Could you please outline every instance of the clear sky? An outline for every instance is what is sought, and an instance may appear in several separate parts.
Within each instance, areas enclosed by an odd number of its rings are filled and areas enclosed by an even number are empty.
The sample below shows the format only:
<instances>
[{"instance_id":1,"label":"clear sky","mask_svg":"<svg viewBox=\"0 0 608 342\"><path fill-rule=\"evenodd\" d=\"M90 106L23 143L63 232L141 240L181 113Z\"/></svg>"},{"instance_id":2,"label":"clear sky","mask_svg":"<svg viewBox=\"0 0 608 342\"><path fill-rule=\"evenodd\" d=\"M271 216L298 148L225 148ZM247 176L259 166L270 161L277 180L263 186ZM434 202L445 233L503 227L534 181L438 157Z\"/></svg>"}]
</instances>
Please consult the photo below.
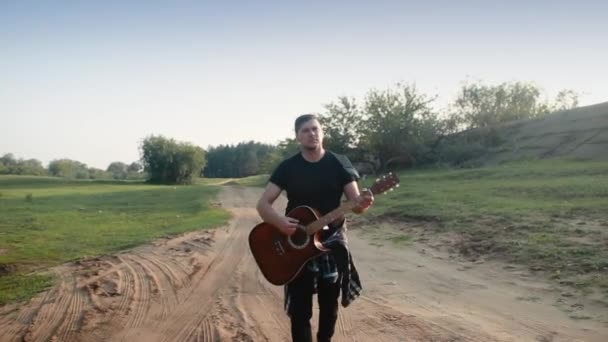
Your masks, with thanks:
<instances>
[{"instance_id":1,"label":"clear sky","mask_svg":"<svg viewBox=\"0 0 608 342\"><path fill-rule=\"evenodd\" d=\"M422 92L439 95L438 108L452 100L463 80L484 80L488 85L511 81L531 81L542 87L552 99L559 89L569 88L581 93L581 106L608 101L608 4L603 1L363 1L196 1L8 1L0 1L0 154L11 152L21 158L37 158L45 163L58 158L71 158L104 169L113 161L130 162L139 159L138 144L147 135L158 134L206 147L252 140L270 143L292 136L292 122L299 113L323 112L323 105L344 94L361 99L370 88L388 88L399 82L415 82Z\"/></svg>"}]
</instances>

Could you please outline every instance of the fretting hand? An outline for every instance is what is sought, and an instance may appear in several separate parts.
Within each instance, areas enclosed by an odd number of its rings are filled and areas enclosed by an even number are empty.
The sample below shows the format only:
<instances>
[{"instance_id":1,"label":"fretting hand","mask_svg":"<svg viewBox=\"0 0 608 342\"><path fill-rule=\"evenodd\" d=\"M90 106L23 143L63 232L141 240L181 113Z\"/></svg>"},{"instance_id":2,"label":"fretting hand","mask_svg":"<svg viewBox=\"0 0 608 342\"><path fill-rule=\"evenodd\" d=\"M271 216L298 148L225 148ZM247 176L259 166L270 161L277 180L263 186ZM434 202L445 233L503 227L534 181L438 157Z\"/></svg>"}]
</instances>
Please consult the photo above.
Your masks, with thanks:
<instances>
[{"instance_id":1,"label":"fretting hand","mask_svg":"<svg viewBox=\"0 0 608 342\"><path fill-rule=\"evenodd\" d=\"M365 211L372 205L374 201L374 197L372 192L370 190L364 189L356 199L357 205L353 210L356 213L361 213Z\"/></svg>"}]
</instances>

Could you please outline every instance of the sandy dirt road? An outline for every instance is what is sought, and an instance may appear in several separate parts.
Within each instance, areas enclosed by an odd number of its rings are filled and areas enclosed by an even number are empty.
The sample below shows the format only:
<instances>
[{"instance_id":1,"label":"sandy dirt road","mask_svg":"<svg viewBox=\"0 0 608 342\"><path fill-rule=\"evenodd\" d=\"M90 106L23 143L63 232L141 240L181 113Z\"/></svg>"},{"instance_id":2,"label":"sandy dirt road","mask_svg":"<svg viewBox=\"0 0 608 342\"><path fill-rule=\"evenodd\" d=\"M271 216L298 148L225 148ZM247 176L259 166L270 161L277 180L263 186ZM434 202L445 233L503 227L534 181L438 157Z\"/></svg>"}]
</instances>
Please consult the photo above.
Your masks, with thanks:
<instances>
[{"instance_id":1,"label":"sandy dirt road","mask_svg":"<svg viewBox=\"0 0 608 342\"><path fill-rule=\"evenodd\" d=\"M210 231L193 232L176 237L162 239L115 255L90 259L54 268L60 280L57 286L24 304L0 307L0 341L289 341L289 323L282 309L282 288L270 285L260 274L248 249L247 237L249 230L260 221L253 207L260 190L240 187L223 187L219 200L234 215L229 225ZM368 229L390 229L380 225L376 227L356 227L349 232L350 243L364 286L364 295L348 308L341 310L334 341L608 341L607 313L569 297L561 298L545 284L528 278L524 271L513 268L505 269L491 263L473 264L456 260L441 252L413 244L406 248L370 242ZM572 308L569 313L554 305L556 299ZM574 311L579 319L571 318ZM316 315L312 323L316 328Z\"/></svg>"}]
</instances>

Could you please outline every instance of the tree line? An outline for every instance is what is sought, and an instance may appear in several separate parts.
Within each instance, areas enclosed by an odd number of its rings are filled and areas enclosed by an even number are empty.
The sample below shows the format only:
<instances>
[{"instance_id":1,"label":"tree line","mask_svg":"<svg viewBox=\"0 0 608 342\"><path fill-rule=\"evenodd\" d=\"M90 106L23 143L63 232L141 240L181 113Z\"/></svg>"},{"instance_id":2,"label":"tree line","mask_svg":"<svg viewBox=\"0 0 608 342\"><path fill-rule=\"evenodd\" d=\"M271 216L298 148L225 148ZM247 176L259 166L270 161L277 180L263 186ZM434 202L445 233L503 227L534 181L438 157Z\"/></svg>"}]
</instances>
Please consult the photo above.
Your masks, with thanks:
<instances>
[{"instance_id":1,"label":"tree line","mask_svg":"<svg viewBox=\"0 0 608 342\"><path fill-rule=\"evenodd\" d=\"M78 179L117 179L121 180L128 179L143 179L142 166L139 162L133 162L129 164L121 162L112 162L106 170L87 166L86 164L78 161L65 158L51 161L47 167L43 166L42 162L36 159L27 159L17 158L11 153L5 153L0 159L0 174L44 176L48 176Z\"/></svg>"},{"instance_id":2,"label":"tree line","mask_svg":"<svg viewBox=\"0 0 608 342\"><path fill-rule=\"evenodd\" d=\"M571 90L561 90L552 101L546 100L542 91L536 84L523 82L509 82L496 85L487 85L482 82L462 84L456 98L445 111L435 109L437 97L423 93L412 84L398 84L386 89L370 89L362 99L343 96L324 106L324 112L319 114L325 133L325 148L348 156L362 173L376 173L383 170L416 165L437 164L455 164L473 152L470 146L456 146L445 142L445 137L468 130L493 128L505 122L539 117L552 112L575 108L578 104L578 94ZM187 142L180 142L161 136L152 135L145 138L140 145L141 162L126 163L112 162L106 170L91 168L80 162L67 159L53 160L46 169L37 159L17 159L10 153L0 158L0 174L18 174L45 175L84 179L115 179L144 178L153 183L192 183L196 177L227 178L242 177L271 172L281 160L297 152L297 144L294 138L285 138L275 145L251 141L230 145L211 146L207 150ZM492 144L492 137L482 137L485 143Z\"/></svg>"}]
</instances>

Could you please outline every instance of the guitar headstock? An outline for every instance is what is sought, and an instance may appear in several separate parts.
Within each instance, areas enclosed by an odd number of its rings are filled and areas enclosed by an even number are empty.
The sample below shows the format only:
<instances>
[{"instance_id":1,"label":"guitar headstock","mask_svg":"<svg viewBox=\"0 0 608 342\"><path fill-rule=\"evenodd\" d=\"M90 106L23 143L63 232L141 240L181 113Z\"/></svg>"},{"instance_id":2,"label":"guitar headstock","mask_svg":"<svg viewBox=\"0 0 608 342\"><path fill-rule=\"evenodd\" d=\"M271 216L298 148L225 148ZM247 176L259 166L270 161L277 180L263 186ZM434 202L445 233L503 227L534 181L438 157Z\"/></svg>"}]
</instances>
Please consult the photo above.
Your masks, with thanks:
<instances>
[{"instance_id":1,"label":"guitar headstock","mask_svg":"<svg viewBox=\"0 0 608 342\"><path fill-rule=\"evenodd\" d=\"M390 191L394 190L394 188L399 187L400 180L397 175L391 172L378 178L370 188L370 191L375 195L381 194Z\"/></svg>"}]
</instances>

